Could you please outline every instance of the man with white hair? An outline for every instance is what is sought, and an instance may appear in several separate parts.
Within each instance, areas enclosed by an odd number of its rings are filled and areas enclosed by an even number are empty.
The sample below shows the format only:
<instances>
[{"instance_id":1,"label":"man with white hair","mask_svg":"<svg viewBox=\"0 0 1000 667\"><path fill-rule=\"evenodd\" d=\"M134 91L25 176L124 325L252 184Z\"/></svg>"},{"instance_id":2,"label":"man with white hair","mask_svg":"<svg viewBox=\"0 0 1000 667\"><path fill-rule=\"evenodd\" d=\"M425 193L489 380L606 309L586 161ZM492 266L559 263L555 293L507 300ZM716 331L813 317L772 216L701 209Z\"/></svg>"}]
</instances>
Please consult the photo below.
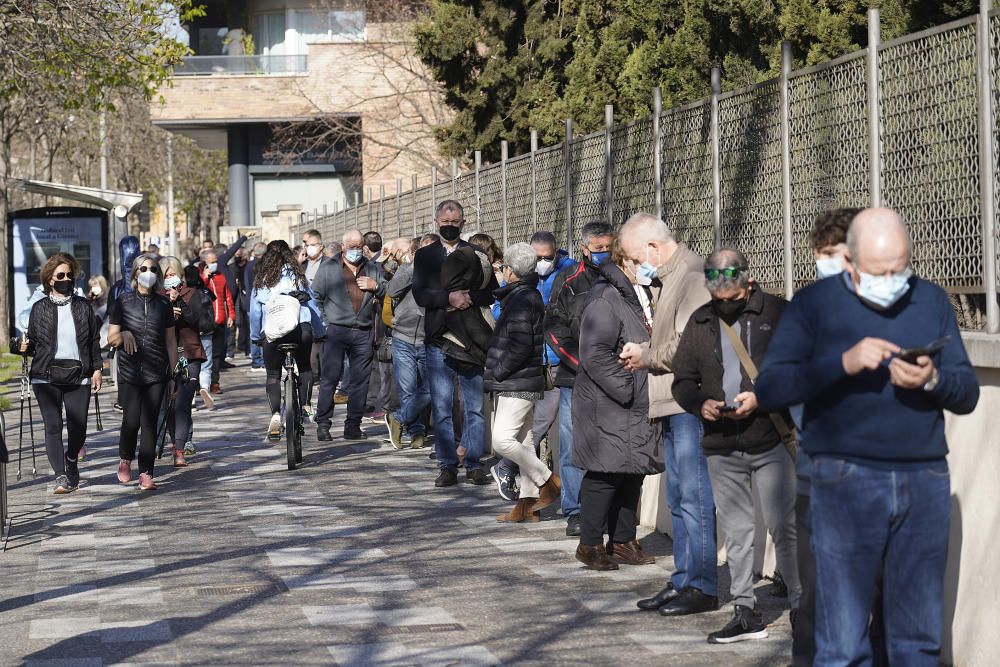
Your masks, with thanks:
<instances>
[{"instance_id":1,"label":"man with white hair","mask_svg":"<svg viewBox=\"0 0 1000 667\"><path fill-rule=\"evenodd\" d=\"M801 443L812 460L811 521L816 570L816 666L871 663L868 623L878 573L882 572L886 639L890 663L936 667L940 658L944 572L947 558L951 500L943 410L966 415L978 403L979 387L945 291L912 273L910 240L899 214L889 209L868 209L855 216L847 236L848 256L854 270L827 278L801 290L791 302L776 332L756 387L760 407L773 410L803 402Z\"/></svg>"},{"instance_id":2,"label":"man with white hair","mask_svg":"<svg viewBox=\"0 0 1000 667\"><path fill-rule=\"evenodd\" d=\"M671 512L674 559L674 572L664 588L655 595L637 602L641 610L658 610L667 617L712 611L717 608L717 567L715 509L706 458L701 446L702 424L697 415L685 412L672 395L673 361L681 335L693 312L710 299L703 277L704 260L685 245L676 241L665 223L648 213L637 213L623 225L620 236L622 248L636 267L636 281L652 289L656 305L651 339L648 344L626 343L621 354L622 362L631 370L649 368L650 418L662 420L664 436L664 461L666 469L666 498Z\"/></svg>"}]
</instances>

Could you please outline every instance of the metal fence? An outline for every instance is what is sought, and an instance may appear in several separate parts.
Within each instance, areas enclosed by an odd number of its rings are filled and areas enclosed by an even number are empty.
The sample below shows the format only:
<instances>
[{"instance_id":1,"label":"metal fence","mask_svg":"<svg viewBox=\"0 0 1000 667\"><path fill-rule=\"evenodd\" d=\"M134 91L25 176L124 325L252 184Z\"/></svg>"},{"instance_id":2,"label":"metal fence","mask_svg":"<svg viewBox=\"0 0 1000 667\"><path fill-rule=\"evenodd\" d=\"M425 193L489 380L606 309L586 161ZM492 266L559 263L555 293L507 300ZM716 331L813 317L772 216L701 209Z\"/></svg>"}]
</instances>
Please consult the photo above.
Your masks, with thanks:
<instances>
[{"instance_id":1,"label":"metal fence","mask_svg":"<svg viewBox=\"0 0 1000 667\"><path fill-rule=\"evenodd\" d=\"M308 71L308 60L306 55L278 55L274 56L252 55L233 56L220 55L216 56L186 56L173 70L173 76L241 75L253 76L303 74Z\"/></svg>"},{"instance_id":2,"label":"metal fence","mask_svg":"<svg viewBox=\"0 0 1000 667\"><path fill-rule=\"evenodd\" d=\"M654 90L654 114L626 124L616 124L607 106L605 131L575 137L569 120L564 143L539 149L533 132L531 153L508 158L505 142L500 163L482 166L478 152L473 170L440 180L435 169L429 185L391 194L324 217L305 215L299 232L312 226L335 238L351 227L412 235L432 230L435 204L452 196L466 205L467 230L488 232L503 246L525 239L538 229L552 230L571 252L577 247L573 232L588 221L605 220L616 226L637 210L651 211L664 219L679 239L703 255L720 245L736 246L747 254L756 278L765 289L787 295L816 277L808 237L816 214L832 207L883 205L898 209L911 228L914 270L948 290L963 328L1000 332L997 298L998 228L995 218L1000 202L996 159L1000 151L1000 89L1000 9L991 10L989 0L983 0L980 14L882 44L877 9L869 12L869 47L817 66L792 72L790 48L782 48L782 76L747 88L721 93L719 70L713 71L712 97L680 108L661 110L659 92ZM382 217L363 214L374 207L383 212Z\"/></svg>"}]
</instances>

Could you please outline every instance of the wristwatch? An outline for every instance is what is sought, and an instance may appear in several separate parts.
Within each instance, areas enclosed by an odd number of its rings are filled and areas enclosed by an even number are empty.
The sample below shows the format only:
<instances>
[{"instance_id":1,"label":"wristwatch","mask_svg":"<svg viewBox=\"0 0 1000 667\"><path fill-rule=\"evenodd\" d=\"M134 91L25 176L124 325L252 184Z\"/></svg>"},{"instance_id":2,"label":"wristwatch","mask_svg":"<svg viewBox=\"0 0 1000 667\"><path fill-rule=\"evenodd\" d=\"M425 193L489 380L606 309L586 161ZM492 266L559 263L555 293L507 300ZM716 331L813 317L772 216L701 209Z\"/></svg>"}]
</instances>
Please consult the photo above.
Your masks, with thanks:
<instances>
[{"instance_id":1,"label":"wristwatch","mask_svg":"<svg viewBox=\"0 0 1000 667\"><path fill-rule=\"evenodd\" d=\"M939 380L939 374L936 368L935 369L932 376L923 386L923 391L929 392L934 390L938 384Z\"/></svg>"}]
</instances>

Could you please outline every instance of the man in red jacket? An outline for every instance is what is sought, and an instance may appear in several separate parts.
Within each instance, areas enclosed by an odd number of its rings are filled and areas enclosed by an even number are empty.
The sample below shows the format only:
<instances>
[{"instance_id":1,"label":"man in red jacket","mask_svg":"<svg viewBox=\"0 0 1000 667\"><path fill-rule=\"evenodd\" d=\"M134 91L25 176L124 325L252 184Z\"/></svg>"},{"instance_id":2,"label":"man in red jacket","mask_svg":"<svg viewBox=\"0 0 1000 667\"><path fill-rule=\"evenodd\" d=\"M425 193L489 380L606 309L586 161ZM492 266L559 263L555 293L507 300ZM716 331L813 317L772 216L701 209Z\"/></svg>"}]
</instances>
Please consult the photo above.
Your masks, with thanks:
<instances>
[{"instance_id":1,"label":"man in red jacket","mask_svg":"<svg viewBox=\"0 0 1000 667\"><path fill-rule=\"evenodd\" d=\"M208 290L216 297L213 303L215 328L212 337L211 393L217 395L222 393L220 382L220 373L225 354L225 346L227 329L232 327L235 321L235 312L233 296L228 286L225 276L219 271L218 258L216 252L210 248L200 252L200 267L202 279Z\"/></svg>"}]
</instances>

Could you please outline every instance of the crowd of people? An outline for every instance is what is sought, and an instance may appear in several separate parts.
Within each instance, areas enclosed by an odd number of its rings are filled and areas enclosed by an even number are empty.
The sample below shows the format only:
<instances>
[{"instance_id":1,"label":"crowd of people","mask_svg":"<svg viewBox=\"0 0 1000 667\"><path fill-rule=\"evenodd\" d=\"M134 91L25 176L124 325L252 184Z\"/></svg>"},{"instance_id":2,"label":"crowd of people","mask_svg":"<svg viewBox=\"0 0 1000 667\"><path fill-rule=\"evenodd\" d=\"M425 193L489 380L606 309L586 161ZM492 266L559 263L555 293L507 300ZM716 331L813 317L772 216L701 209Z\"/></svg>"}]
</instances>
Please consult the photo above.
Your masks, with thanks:
<instances>
[{"instance_id":1,"label":"crowd of people","mask_svg":"<svg viewBox=\"0 0 1000 667\"><path fill-rule=\"evenodd\" d=\"M350 230L335 244L310 229L296 248L279 239L244 250L245 237L226 249L207 242L194 264L139 251L135 238L122 240L123 280L112 286L92 278L88 295L73 293L81 272L75 258L58 252L42 268L40 290L23 315L22 351L33 355L30 376L45 422L46 448L60 494L78 489L89 393L102 387L102 347L111 347L123 419L118 480L128 484L137 453L140 489L153 489L157 424L166 414L176 468L193 454L191 405L214 408L229 350L239 350L266 374L267 439L281 439L282 345L294 344L303 422L314 421L317 441L331 441L336 405L344 405L343 439L367 439L363 424L385 422L391 447L429 448L437 467L436 488L465 484L492 485L512 506L498 522L538 522L544 509L558 504L567 535L580 538L575 557L588 569L604 571L656 562L636 537L645 476L666 472L663 495L671 514L674 571L657 595L637 601L637 608L671 618L719 609L717 528L724 538L734 616L707 641L722 644L767 637L767 626L757 607L754 584L755 513L761 516L775 547L777 588L791 607L795 665L937 664L941 640L943 585L949 518L949 483L942 412L968 413L976 407L979 389L945 292L910 269L910 241L901 217L889 209L836 209L818 216L811 238L818 279L788 301L759 287L747 257L737 248L720 248L703 258L675 238L663 220L638 212L617 230L602 221L583 224L572 253L544 230L502 249L485 233L466 237L464 207L451 199L435 208L436 233L384 243L379 233ZM65 407L69 441L61 442Z\"/></svg>"}]
</instances>

